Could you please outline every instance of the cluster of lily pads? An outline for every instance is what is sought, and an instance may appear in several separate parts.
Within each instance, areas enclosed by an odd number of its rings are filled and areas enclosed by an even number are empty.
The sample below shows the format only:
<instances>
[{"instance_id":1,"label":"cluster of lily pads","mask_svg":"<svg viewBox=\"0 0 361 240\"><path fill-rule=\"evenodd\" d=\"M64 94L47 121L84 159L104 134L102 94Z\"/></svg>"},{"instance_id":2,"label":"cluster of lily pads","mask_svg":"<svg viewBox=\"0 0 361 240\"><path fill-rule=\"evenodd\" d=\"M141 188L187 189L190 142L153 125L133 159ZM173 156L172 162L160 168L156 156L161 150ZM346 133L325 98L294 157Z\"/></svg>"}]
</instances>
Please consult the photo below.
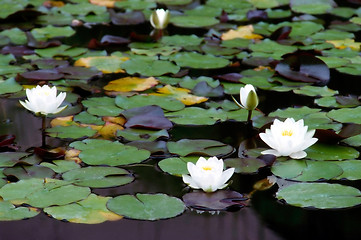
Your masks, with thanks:
<instances>
[{"instance_id":1,"label":"cluster of lily pads","mask_svg":"<svg viewBox=\"0 0 361 240\"><path fill-rule=\"evenodd\" d=\"M30 111L52 118L46 131L47 136L62 139L65 146L36 146L30 151L17 150L13 136L4 136L0 144L1 189L0 220L16 220L36 216L41 210L57 219L81 223L96 223L125 217L134 219L153 220L178 216L186 207L204 211L228 210L245 206L252 194L242 194L228 189L209 193L191 190L181 199L161 193L141 193L108 197L96 195L92 189L122 186L137 180L127 167L151 160L166 174L181 177L191 187L212 191L226 187L230 172L237 174L257 174L260 168L269 168L273 176L268 184L279 183L276 197L294 206L324 208L344 208L361 204L360 189L344 185L343 181L361 180L361 164L359 153L361 142L361 107L359 91L352 87L355 81L349 81L351 88L333 89L328 85L339 87L345 79L355 79L361 72L360 43L354 40L361 29L361 7L339 6L328 0L297 1L293 0L207 0L202 4L191 0L117 1L77 0L64 1L3 0L0 12L1 24L0 41L0 95L17 101L27 95L29 99L19 102ZM228 142L209 139L189 139L173 140L170 131L180 126L209 126L210 132L214 126L230 121L245 123L243 138ZM197 184L195 166L207 171L215 169L219 172L217 158L223 158L227 174L211 189ZM44 111L38 109L44 105L28 96L39 86L53 85L63 94ZM259 106L250 90L252 101L247 101L239 90L250 83L258 90ZM282 99L289 108L272 107L265 112L264 108L285 93L289 99ZM202 157L211 158L215 165L197 162ZM159 7L168 8L157 16L154 10ZM308 107L296 101L301 98L307 99ZM291 136L298 143L289 149ZM255 184L255 190L263 190L262 184ZM268 151L261 138L273 149ZM44 95L54 94L49 87ZM281 128L282 123L296 128ZM324 16L335 19L325 23ZM344 79L331 79L336 74ZM285 138L274 137L277 132ZM240 104L233 101L232 96L239 100Z\"/></svg>"}]
</instances>

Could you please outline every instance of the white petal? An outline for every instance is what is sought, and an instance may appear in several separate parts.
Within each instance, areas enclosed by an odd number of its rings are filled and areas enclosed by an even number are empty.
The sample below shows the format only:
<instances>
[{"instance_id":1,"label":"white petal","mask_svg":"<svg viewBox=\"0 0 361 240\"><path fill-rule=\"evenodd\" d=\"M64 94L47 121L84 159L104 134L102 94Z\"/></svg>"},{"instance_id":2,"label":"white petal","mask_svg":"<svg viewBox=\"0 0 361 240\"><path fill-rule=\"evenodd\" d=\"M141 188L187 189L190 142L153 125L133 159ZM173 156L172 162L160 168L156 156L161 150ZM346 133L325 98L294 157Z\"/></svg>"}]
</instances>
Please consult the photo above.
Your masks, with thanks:
<instances>
[{"instance_id":1,"label":"white petal","mask_svg":"<svg viewBox=\"0 0 361 240\"><path fill-rule=\"evenodd\" d=\"M198 189L200 188L197 184L190 176L186 175L182 175L183 182L190 186L191 188Z\"/></svg>"},{"instance_id":2,"label":"white petal","mask_svg":"<svg viewBox=\"0 0 361 240\"><path fill-rule=\"evenodd\" d=\"M299 159L303 158L307 156L307 153L304 151L300 151L290 154L290 157L294 159Z\"/></svg>"},{"instance_id":3,"label":"white petal","mask_svg":"<svg viewBox=\"0 0 361 240\"><path fill-rule=\"evenodd\" d=\"M223 185L231 178L234 173L235 168L230 168L228 169L223 172L221 177L219 181L219 185Z\"/></svg>"},{"instance_id":4,"label":"white petal","mask_svg":"<svg viewBox=\"0 0 361 240\"><path fill-rule=\"evenodd\" d=\"M269 150L262 151L261 154L271 154L277 156L275 157L281 156L279 152L278 151L273 149L269 149Z\"/></svg>"}]
</instances>

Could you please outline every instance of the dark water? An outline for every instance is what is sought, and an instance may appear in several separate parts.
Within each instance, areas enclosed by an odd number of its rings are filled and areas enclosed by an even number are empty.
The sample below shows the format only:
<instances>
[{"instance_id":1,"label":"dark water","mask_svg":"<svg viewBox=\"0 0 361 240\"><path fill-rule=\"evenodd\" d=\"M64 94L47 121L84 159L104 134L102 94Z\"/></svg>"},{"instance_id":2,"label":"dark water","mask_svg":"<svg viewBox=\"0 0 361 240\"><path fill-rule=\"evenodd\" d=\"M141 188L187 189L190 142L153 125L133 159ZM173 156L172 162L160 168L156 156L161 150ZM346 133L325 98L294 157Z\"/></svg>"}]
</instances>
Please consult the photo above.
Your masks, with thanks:
<instances>
[{"instance_id":1,"label":"dark water","mask_svg":"<svg viewBox=\"0 0 361 240\"><path fill-rule=\"evenodd\" d=\"M117 221L92 225L68 223L53 219L42 213L33 218L20 221L0 222L0 239L52 240L73 239L145 239L150 240L187 239L214 240L218 239L251 240L310 239L361 239L361 208L355 208L337 211L305 209L285 205L275 200L273 195L278 187L274 187L269 190L256 193L252 199L250 207L246 207L237 212L223 212L213 215L206 213L201 214L188 210L180 216L171 219L154 221L141 221L124 219ZM167 175L158 170L156 164L157 160L153 159L140 166L127 168L134 173L137 180L130 184L120 187L105 189L93 189L94 193L105 196L116 196L122 194L141 192L146 193L155 193L160 192L181 198L186 192L180 178ZM23 152L29 147L41 145L40 129L40 120L21 108L16 99L1 99L0 134L16 134L17 144ZM221 126L193 128L177 128L171 131L172 136L176 139L193 132L193 139L201 136L218 140L223 138L225 142L235 145L242 140L241 130L244 126L238 123L227 123ZM267 169L256 175L234 175L232 189L242 193L251 192L253 183L269 174ZM48 138L48 144L55 146L63 143L55 139ZM358 181L353 185L360 185ZM236 127L240 131L234 131Z\"/></svg>"}]
</instances>

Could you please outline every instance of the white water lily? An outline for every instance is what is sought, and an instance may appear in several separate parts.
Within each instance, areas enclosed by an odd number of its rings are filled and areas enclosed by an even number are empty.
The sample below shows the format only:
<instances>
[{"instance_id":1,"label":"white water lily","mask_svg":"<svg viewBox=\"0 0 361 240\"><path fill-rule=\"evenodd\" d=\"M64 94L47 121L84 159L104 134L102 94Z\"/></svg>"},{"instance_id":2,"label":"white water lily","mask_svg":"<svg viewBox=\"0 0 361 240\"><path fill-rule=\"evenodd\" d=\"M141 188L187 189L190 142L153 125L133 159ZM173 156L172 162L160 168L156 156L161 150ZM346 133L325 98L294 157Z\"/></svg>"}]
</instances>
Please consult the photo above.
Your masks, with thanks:
<instances>
[{"instance_id":1,"label":"white water lily","mask_svg":"<svg viewBox=\"0 0 361 240\"><path fill-rule=\"evenodd\" d=\"M230 168L224 171L223 170L224 165L223 160L216 157L212 157L207 160L203 157L200 157L196 163L196 164L189 162L187 164L187 168L190 175L182 175L183 181L192 188L197 189L201 189L206 192L213 192L218 189L222 189L224 188L229 184L225 183L230 179L234 172L235 168Z\"/></svg>"},{"instance_id":2,"label":"white water lily","mask_svg":"<svg viewBox=\"0 0 361 240\"><path fill-rule=\"evenodd\" d=\"M245 86L240 88L240 95L241 107L245 108L247 110L254 110L258 105L258 97L254 87L250 84L246 84Z\"/></svg>"},{"instance_id":3,"label":"white water lily","mask_svg":"<svg viewBox=\"0 0 361 240\"><path fill-rule=\"evenodd\" d=\"M163 29L167 27L169 20L169 15L170 15L168 10L161 9L157 9L153 11L150 17L150 22L153 27L153 28L158 29Z\"/></svg>"},{"instance_id":4,"label":"white water lily","mask_svg":"<svg viewBox=\"0 0 361 240\"><path fill-rule=\"evenodd\" d=\"M296 122L293 118L288 118L283 122L276 119L269 129L266 129L265 133L260 133L260 138L268 145L273 149L267 150L262 152L262 154L272 154L276 156L288 156L295 159L299 159L303 158L307 156L307 154L304 150L314 144L318 139L313 137L315 130L307 131L308 127L304 125L303 119Z\"/></svg>"},{"instance_id":5,"label":"white water lily","mask_svg":"<svg viewBox=\"0 0 361 240\"><path fill-rule=\"evenodd\" d=\"M27 100L23 101L19 101L25 108L37 114L45 115L58 113L66 108L66 106L62 107L58 107L62 104L66 96L66 92L61 92L57 97L57 90L55 86L51 88L48 85L40 86L39 85L34 88L30 89L26 89Z\"/></svg>"}]
</instances>

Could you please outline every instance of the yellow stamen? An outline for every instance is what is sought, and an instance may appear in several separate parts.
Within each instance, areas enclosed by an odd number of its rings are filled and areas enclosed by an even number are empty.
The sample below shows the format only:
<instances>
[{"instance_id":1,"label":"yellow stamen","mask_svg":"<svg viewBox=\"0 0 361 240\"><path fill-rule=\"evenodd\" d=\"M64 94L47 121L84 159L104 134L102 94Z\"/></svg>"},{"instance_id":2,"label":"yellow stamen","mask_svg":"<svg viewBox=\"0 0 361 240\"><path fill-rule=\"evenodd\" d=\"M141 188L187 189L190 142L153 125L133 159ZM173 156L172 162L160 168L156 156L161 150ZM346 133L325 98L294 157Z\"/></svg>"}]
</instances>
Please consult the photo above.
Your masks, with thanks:
<instances>
[{"instance_id":1,"label":"yellow stamen","mask_svg":"<svg viewBox=\"0 0 361 240\"><path fill-rule=\"evenodd\" d=\"M284 130L283 132L282 130L282 134L281 132L282 136L292 136L293 135L293 131L291 130L287 131L289 130Z\"/></svg>"},{"instance_id":2,"label":"yellow stamen","mask_svg":"<svg viewBox=\"0 0 361 240\"><path fill-rule=\"evenodd\" d=\"M212 170L212 167L206 166L202 167L202 169L206 171Z\"/></svg>"}]
</instances>

